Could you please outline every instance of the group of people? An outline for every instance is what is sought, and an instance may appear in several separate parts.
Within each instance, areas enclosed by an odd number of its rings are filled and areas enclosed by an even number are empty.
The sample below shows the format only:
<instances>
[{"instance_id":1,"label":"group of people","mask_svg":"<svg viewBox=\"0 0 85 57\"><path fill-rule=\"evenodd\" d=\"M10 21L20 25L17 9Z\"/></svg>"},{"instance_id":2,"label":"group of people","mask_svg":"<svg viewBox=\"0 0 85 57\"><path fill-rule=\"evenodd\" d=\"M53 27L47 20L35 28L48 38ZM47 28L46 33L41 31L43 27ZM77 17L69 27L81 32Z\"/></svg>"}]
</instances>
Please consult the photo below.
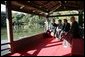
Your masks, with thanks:
<instances>
[{"instance_id":1,"label":"group of people","mask_svg":"<svg viewBox=\"0 0 85 57\"><path fill-rule=\"evenodd\" d=\"M70 20L72 23L73 24L68 23L68 20L66 19L63 20L64 21L64 23L62 23L62 20L60 20L58 20L58 24L55 23L55 19L53 19L53 23L52 21L50 28L51 32L53 32L54 36L54 38L59 38L57 39L62 40L62 35L65 34L63 35L71 34L69 35L73 38L80 38L80 36L79 32L80 34L79 29L79 25L75 19L75 17L73 15L70 19ZM64 42L66 43L66 39ZM64 43L64 45L65 45L65 44Z\"/></svg>"}]
</instances>

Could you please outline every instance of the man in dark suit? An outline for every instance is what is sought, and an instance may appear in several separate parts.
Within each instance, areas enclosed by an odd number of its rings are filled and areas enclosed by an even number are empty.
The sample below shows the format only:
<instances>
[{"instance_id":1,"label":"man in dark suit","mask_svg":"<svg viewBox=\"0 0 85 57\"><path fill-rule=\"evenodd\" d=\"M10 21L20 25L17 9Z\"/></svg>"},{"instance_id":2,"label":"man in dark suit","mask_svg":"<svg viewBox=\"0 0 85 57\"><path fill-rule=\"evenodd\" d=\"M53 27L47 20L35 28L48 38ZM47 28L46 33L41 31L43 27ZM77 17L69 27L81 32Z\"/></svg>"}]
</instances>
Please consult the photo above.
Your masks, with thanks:
<instances>
[{"instance_id":1,"label":"man in dark suit","mask_svg":"<svg viewBox=\"0 0 85 57\"><path fill-rule=\"evenodd\" d=\"M70 24L68 23L67 19L64 19L64 22L61 35L64 33L65 35L69 32L70 28ZM70 45L66 39L64 39L63 43L64 47L66 47Z\"/></svg>"},{"instance_id":2,"label":"man in dark suit","mask_svg":"<svg viewBox=\"0 0 85 57\"><path fill-rule=\"evenodd\" d=\"M71 34L73 38L80 38L80 34L78 33L80 33L79 24L75 21L75 17L73 15L70 20L71 20L72 24L70 31Z\"/></svg>"},{"instance_id":3,"label":"man in dark suit","mask_svg":"<svg viewBox=\"0 0 85 57\"><path fill-rule=\"evenodd\" d=\"M64 19L64 24L62 29L64 32L68 32L70 29L70 25L67 21L67 19Z\"/></svg>"},{"instance_id":4,"label":"man in dark suit","mask_svg":"<svg viewBox=\"0 0 85 57\"><path fill-rule=\"evenodd\" d=\"M56 29L58 25L55 23L55 19L53 19L50 27L52 33L53 31L54 35L53 35L55 39L56 37Z\"/></svg>"},{"instance_id":5,"label":"man in dark suit","mask_svg":"<svg viewBox=\"0 0 85 57\"><path fill-rule=\"evenodd\" d=\"M57 32L56 34L59 41L61 38L60 33L61 33L63 25L62 24L62 20L58 20Z\"/></svg>"},{"instance_id":6,"label":"man in dark suit","mask_svg":"<svg viewBox=\"0 0 85 57\"><path fill-rule=\"evenodd\" d=\"M73 15L70 20L71 20L72 24L70 31L71 36L72 34L71 40L71 44L72 48L71 52L72 54L70 55L83 55L83 49L84 51L83 47L84 49L83 45L84 46L83 40L80 36L80 31L79 24L75 21L75 17ZM82 50L81 48L82 46Z\"/></svg>"}]
</instances>

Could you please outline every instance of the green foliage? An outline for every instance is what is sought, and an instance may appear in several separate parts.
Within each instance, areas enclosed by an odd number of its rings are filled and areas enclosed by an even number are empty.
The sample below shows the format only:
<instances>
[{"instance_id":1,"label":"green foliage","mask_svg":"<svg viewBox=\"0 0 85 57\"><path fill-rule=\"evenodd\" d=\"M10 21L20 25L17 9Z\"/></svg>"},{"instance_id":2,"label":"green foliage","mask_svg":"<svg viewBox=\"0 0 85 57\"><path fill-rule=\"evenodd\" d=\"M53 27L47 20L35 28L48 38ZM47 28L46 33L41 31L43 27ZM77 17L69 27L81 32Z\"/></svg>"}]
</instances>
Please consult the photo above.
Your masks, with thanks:
<instances>
[{"instance_id":1,"label":"green foliage","mask_svg":"<svg viewBox=\"0 0 85 57\"><path fill-rule=\"evenodd\" d=\"M2 12L1 13L1 27L6 27L6 13Z\"/></svg>"},{"instance_id":2,"label":"green foliage","mask_svg":"<svg viewBox=\"0 0 85 57\"><path fill-rule=\"evenodd\" d=\"M45 21L42 16L39 16L31 14L22 14L24 13L20 14L16 13L12 13L13 29L13 33L14 39L19 39L21 37L28 36L32 36L36 34L44 31L44 27L45 23L44 24ZM3 13L1 13L1 27L6 27L6 15ZM6 29L7 28L3 29L2 30L2 34L1 32L2 36L3 40L5 38L7 38L6 33L7 32ZM64 16L66 17L55 17L56 20L61 19L63 20L65 18L69 20L70 17L68 16ZM64 13L60 12L57 12L53 15L57 15L55 14L60 15L68 13L68 14L71 12L62 12ZM73 13L72 11L71 14ZM75 13L75 12L74 11L74 13ZM50 21L50 20L49 19L49 21ZM4 37L3 38L3 36L4 36Z\"/></svg>"},{"instance_id":3,"label":"green foliage","mask_svg":"<svg viewBox=\"0 0 85 57\"><path fill-rule=\"evenodd\" d=\"M14 26L13 25L14 29L14 36L19 35L19 37L23 36L21 35L26 36L22 33L28 33L29 36L30 34L33 35L37 33L42 32L44 29L44 19L40 16L29 14L24 14L12 13L12 15Z\"/></svg>"}]
</instances>

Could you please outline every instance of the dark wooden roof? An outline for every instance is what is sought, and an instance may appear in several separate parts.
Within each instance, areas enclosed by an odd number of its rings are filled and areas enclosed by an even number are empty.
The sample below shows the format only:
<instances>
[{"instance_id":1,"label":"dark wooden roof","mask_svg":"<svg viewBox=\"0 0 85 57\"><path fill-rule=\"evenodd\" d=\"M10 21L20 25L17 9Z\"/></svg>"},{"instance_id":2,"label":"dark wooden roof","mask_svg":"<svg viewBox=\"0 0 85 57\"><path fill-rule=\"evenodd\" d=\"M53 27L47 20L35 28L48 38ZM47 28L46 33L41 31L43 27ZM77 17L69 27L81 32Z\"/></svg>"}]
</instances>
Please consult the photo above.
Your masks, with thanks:
<instances>
[{"instance_id":1,"label":"dark wooden roof","mask_svg":"<svg viewBox=\"0 0 85 57\"><path fill-rule=\"evenodd\" d=\"M12 10L24 12L34 14L45 16L47 16L47 13L61 10L83 10L84 8L84 1L11 1ZM4 3L3 0L2 3Z\"/></svg>"}]
</instances>

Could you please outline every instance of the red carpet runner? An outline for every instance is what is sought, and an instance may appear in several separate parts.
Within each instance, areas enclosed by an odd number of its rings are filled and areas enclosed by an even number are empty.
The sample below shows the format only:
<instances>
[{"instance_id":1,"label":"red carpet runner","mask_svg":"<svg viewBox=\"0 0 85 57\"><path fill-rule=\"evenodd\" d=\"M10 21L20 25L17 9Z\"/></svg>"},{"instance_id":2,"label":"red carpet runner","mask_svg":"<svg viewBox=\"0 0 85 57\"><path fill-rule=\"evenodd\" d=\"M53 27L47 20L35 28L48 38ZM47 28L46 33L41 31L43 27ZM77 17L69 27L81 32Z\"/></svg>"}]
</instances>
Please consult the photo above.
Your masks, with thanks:
<instances>
[{"instance_id":1,"label":"red carpet runner","mask_svg":"<svg viewBox=\"0 0 85 57\"><path fill-rule=\"evenodd\" d=\"M14 53L15 54L10 54L10 56L70 56L71 52L71 47L68 47L66 48L62 46L62 41L58 41L57 39L51 38L46 38L48 39L43 39L42 42L34 47L32 47L29 49L30 48L23 50L25 51Z\"/></svg>"}]
</instances>

